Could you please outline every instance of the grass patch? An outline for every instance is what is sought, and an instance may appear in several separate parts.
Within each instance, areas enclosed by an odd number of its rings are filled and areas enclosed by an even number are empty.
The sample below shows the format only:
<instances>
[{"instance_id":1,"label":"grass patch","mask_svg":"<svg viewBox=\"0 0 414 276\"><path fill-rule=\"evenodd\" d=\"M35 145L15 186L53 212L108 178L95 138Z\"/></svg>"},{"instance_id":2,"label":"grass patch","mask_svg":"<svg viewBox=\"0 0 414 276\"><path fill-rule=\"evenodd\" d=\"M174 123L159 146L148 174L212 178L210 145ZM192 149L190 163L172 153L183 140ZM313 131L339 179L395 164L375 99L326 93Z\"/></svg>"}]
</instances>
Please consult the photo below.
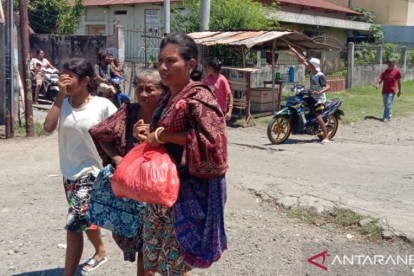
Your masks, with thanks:
<instances>
[{"instance_id":1,"label":"grass patch","mask_svg":"<svg viewBox=\"0 0 414 276\"><path fill-rule=\"evenodd\" d=\"M327 224L333 224L339 228L343 228L351 230L355 230L368 239L373 241L382 239L382 235L383 229L378 224L378 220L376 219L362 226L361 227L358 223L367 217L347 209L339 208L335 208L333 211L329 212L318 213L314 207L305 207L300 206L288 209L287 211L287 218L295 218L312 225L319 226Z\"/></svg>"},{"instance_id":2,"label":"grass patch","mask_svg":"<svg viewBox=\"0 0 414 276\"><path fill-rule=\"evenodd\" d=\"M347 124L354 123L368 119L382 118L383 106L380 87L377 91L374 86L360 86L358 87L353 87L350 89L339 92L329 92L326 94L328 99L335 98L340 98L343 100L343 104L341 108L345 114L342 118L341 123ZM414 105L414 80L402 81L402 93L401 97L395 98L393 106L393 118L412 116L414 116L414 109L412 108ZM257 124L269 124L273 116L270 115L254 119ZM286 101L286 97L291 96L291 92L283 93L282 100L283 105Z\"/></svg>"},{"instance_id":3,"label":"grass patch","mask_svg":"<svg viewBox=\"0 0 414 276\"><path fill-rule=\"evenodd\" d=\"M358 224L358 222L362 220L365 217L352 211L347 209L335 209L334 213L335 217L334 219L334 223L342 227L350 227Z\"/></svg>"},{"instance_id":4,"label":"grass patch","mask_svg":"<svg viewBox=\"0 0 414 276\"><path fill-rule=\"evenodd\" d=\"M313 207L308 208L302 207L297 207L293 208L290 208L287 212L287 217L290 218L295 218L307 223L315 225L321 225L320 221L321 221L324 216L323 214L319 214L315 208Z\"/></svg>"},{"instance_id":5,"label":"grass patch","mask_svg":"<svg viewBox=\"0 0 414 276\"><path fill-rule=\"evenodd\" d=\"M381 93L380 87L377 91L374 86L359 86L361 87L356 87L340 92L327 93L328 100L330 98L338 97L343 99L343 104L341 109L345 112L345 116L342 119L343 123L353 123L370 118L382 118L383 108ZM394 118L410 116L414 115L414 111L412 107L414 103L414 80L402 82L402 93L401 97L395 98L393 106L393 116Z\"/></svg>"},{"instance_id":6,"label":"grass patch","mask_svg":"<svg viewBox=\"0 0 414 276\"><path fill-rule=\"evenodd\" d=\"M16 124L15 127L15 131L19 136L23 136L26 135L26 124L24 123L20 124L22 125ZM41 123L37 122L35 122L34 127L34 132L35 136L39 136L42 134L43 126Z\"/></svg>"},{"instance_id":7,"label":"grass patch","mask_svg":"<svg viewBox=\"0 0 414 276\"><path fill-rule=\"evenodd\" d=\"M358 228L359 233L370 238L372 240L378 240L382 239L382 234L383 230L378 224L378 219L376 219Z\"/></svg>"}]
</instances>

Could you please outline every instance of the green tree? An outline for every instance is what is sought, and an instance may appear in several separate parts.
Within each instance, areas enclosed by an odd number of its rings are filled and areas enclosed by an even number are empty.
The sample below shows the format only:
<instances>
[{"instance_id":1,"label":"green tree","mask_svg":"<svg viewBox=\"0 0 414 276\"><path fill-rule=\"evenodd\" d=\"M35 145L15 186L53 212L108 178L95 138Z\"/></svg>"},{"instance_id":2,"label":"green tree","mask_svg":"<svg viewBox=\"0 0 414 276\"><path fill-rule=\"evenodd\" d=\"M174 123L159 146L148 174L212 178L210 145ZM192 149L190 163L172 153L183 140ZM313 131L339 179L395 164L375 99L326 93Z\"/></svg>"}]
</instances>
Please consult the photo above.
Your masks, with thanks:
<instances>
[{"instance_id":1,"label":"green tree","mask_svg":"<svg viewBox=\"0 0 414 276\"><path fill-rule=\"evenodd\" d=\"M73 6L67 9L59 15L58 20L57 32L60 34L74 34L78 28L85 9L83 5L82 4L83 0L76 0Z\"/></svg>"},{"instance_id":2,"label":"green tree","mask_svg":"<svg viewBox=\"0 0 414 276\"><path fill-rule=\"evenodd\" d=\"M374 37L376 43L383 43L384 39L384 35L380 24L372 24L370 27L370 34L373 38Z\"/></svg>"},{"instance_id":3,"label":"green tree","mask_svg":"<svg viewBox=\"0 0 414 276\"><path fill-rule=\"evenodd\" d=\"M211 0L210 21L210 30L241 30L243 29L254 30L273 29L278 27L278 22L267 17L268 13L278 10L275 5L264 8L261 3L257 2L254 0ZM183 2L184 10L176 7L173 10L171 28L175 31L188 32L195 32L200 30L200 0L184 0Z\"/></svg>"},{"instance_id":4,"label":"green tree","mask_svg":"<svg viewBox=\"0 0 414 276\"><path fill-rule=\"evenodd\" d=\"M367 43L366 42L362 42L362 43L357 44L355 48L355 63L358 64L364 64L375 63L377 58L377 48L374 48Z\"/></svg>"},{"instance_id":5,"label":"green tree","mask_svg":"<svg viewBox=\"0 0 414 276\"><path fill-rule=\"evenodd\" d=\"M370 35L374 38L376 43L383 43L384 39L384 35L380 24L374 24L375 15L373 11L369 9L363 8L355 7L351 9L357 12L361 13L361 15L352 16L351 15L350 20L362 22L371 23L370 29L369 31Z\"/></svg>"},{"instance_id":6,"label":"green tree","mask_svg":"<svg viewBox=\"0 0 414 276\"><path fill-rule=\"evenodd\" d=\"M357 12L361 13L361 15L359 15L351 16L350 19L354 21L364 22L369 23L373 23L375 18L374 12L371 10L364 8L356 7L351 8L351 9Z\"/></svg>"},{"instance_id":7,"label":"green tree","mask_svg":"<svg viewBox=\"0 0 414 276\"><path fill-rule=\"evenodd\" d=\"M35 33L69 34L73 34L77 30L84 11L84 8L82 4L82 0L76 0L73 6L68 5L67 0L27 0L28 10L29 24ZM19 0L13 0L14 8L15 12L19 12Z\"/></svg>"},{"instance_id":8,"label":"green tree","mask_svg":"<svg viewBox=\"0 0 414 276\"><path fill-rule=\"evenodd\" d=\"M386 43L384 46L383 50L383 54L382 57L383 63L386 63L390 58L397 60L395 61L399 61L401 57L401 56L398 52L398 46L394 44L390 43Z\"/></svg>"}]
</instances>

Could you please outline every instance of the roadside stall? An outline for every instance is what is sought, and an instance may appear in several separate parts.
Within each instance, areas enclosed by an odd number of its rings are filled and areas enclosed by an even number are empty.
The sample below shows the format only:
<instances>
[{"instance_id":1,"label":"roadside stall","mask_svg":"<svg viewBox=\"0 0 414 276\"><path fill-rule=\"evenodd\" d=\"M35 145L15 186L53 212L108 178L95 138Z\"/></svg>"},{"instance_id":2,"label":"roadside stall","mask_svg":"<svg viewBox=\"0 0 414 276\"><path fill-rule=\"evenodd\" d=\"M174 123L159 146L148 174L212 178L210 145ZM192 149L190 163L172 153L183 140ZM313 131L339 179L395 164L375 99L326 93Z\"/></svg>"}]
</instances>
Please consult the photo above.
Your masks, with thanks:
<instances>
[{"instance_id":1,"label":"roadside stall","mask_svg":"<svg viewBox=\"0 0 414 276\"><path fill-rule=\"evenodd\" d=\"M270 111L273 113L280 108L280 104L282 91L284 85L294 83L286 79L275 80L275 69L278 51L287 51L290 45L300 51L308 53L313 52L331 51L336 47L326 44L314 42L311 38L302 33L291 31L243 31L221 32L208 32L197 32L188 34L199 44L205 47L220 45L225 45L237 47L241 55L243 65L240 68L236 67L222 67L223 71L229 71L225 73L229 77L229 81L233 91L237 93L235 96L234 108L245 111L245 119L244 126L249 126L256 125L251 114L252 108L257 111ZM267 69L267 74L256 74L264 69L260 67L246 67L245 58L247 54L253 47L266 50L266 58L271 65L271 70ZM202 65L207 62L201 60ZM266 85L272 85L268 89Z\"/></svg>"}]
</instances>

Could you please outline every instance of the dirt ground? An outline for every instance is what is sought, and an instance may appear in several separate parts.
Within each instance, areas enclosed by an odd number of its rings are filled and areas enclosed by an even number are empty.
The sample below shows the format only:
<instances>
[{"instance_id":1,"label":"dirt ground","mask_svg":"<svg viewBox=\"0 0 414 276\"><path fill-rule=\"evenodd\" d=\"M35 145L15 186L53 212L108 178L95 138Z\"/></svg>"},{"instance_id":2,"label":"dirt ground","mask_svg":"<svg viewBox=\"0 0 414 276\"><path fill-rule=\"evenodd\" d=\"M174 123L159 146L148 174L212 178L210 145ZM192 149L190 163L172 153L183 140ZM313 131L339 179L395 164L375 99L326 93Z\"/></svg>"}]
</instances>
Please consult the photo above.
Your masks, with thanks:
<instances>
[{"instance_id":1,"label":"dirt ground","mask_svg":"<svg viewBox=\"0 0 414 276\"><path fill-rule=\"evenodd\" d=\"M411 244L400 240L383 241L374 243L370 242L356 232L327 225L317 227L287 217L286 211L273 204L262 202L253 189L241 184L234 175L249 177L242 171L235 172L230 168L231 173L228 179L228 202L226 208L226 226L229 248L220 260L210 268L205 270L194 269L193 275L357 275L412 275L413 263L395 265L359 266L356 273L354 265L342 266L330 264L328 272L310 264L305 260L329 247L331 260L335 253L354 252L357 247L360 254L409 254L414 248ZM0 186L1 192L0 199L0 275L61 275L63 271L65 248L65 232L63 228L67 209L59 169L57 147L57 134L48 137L0 139ZM342 126L339 133L344 141L363 141L360 143L406 143L411 146L414 140L412 122L414 118L403 118L384 125L380 122L368 120L356 125ZM135 275L135 264L124 262L121 253L107 230L102 233L110 261L96 271L92 275ZM83 257L85 259L93 254L91 245L86 241ZM240 149L234 143L230 149L233 154ZM317 263L329 266L320 258ZM295 171L287 166L283 169ZM230 162L237 163L237 159ZM399 139L395 138L397 132Z\"/></svg>"}]
</instances>

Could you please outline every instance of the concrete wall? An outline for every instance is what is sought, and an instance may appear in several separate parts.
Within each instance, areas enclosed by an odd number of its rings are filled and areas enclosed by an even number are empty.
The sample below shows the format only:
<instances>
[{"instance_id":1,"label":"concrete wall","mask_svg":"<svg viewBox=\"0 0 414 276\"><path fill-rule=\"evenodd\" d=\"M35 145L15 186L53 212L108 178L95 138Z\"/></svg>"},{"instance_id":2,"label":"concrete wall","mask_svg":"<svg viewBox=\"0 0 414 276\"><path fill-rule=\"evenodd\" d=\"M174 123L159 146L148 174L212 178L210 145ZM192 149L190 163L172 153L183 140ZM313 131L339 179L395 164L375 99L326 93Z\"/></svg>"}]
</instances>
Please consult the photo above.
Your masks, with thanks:
<instances>
[{"instance_id":1,"label":"concrete wall","mask_svg":"<svg viewBox=\"0 0 414 276\"><path fill-rule=\"evenodd\" d=\"M348 67L347 84L347 88L355 86L373 85L379 77L382 71L386 69L387 65L382 63L382 53L381 46L378 50L377 57L378 55L378 63L370 64L355 64L354 59L355 50L354 43L348 43ZM400 62L396 64L397 68L401 71L402 77L405 80L409 80L414 79L414 64L407 64L407 53L409 49L403 48L401 54L402 54Z\"/></svg>"},{"instance_id":2,"label":"concrete wall","mask_svg":"<svg viewBox=\"0 0 414 276\"><path fill-rule=\"evenodd\" d=\"M353 73L353 79L352 86L359 86L374 85L378 79L382 71L388 67L383 64L381 68L379 64L370 64L368 65L355 65ZM414 79L414 65L410 66L407 66L404 71L404 68L399 68L401 72L403 80L409 80Z\"/></svg>"},{"instance_id":3,"label":"concrete wall","mask_svg":"<svg viewBox=\"0 0 414 276\"><path fill-rule=\"evenodd\" d=\"M82 36L78 35L72 36L65 36L45 34L30 34L30 44L31 50L35 53L37 49L42 49L45 51L46 57L51 63L58 66L61 65L63 60L67 58L76 57L84 58L93 64L97 62L96 55L97 50L103 50L107 52L111 52L114 56L122 59L124 51L124 45L122 33L122 27L116 26L116 30L113 35L103 36Z\"/></svg>"},{"instance_id":4,"label":"concrete wall","mask_svg":"<svg viewBox=\"0 0 414 276\"><path fill-rule=\"evenodd\" d=\"M353 86L357 86L374 85L375 83L378 79L382 70L380 70L380 67L376 64L371 64L367 65L355 65L353 72L353 83L352 81Z\"/></svg>"},{"instance_id":5,"label":"concrete wall","mask_svg":"<svg viewBox=\"0 0 414 276\"><path fill-rule=\"evenodd\" d=\"M146 25L145 20L145 10L150 10L155 12L155 17L152 17L147 28L157 28L162 32L164 24L164 17L163 6L151 4L136 4L131 6L125 5L114 5L99 7L94 6L86 7L85 14L80 24L77 34L82 35L88 35L88 26L104 26L104 34L108 35L112 34L113 30L112 26L115 24L119 24L127 28L142 28ZM114 14L116 13L126 13L124 14Z\"/></svg>"},{"instance_id":6,"label":"concrete wall","mask_svg":"<svg viewBox=\"0 0 414 276\"><path fill-rule=\"evenodd\" d=\"M93 64L96 64L96 54L97 50L106 48L107 42L106 36L97 36L93 37L87 36L63 36L44 34L30 34L30 42L31 50L35 53L39 49L43 49L45 53L45 57L54 65L57 66L61 65L64 59L74 57L80 57L85 58Z\"/></svg>"},{"instance_id":7,"label":"concrete wall","mask_svg":"<svg viewBox=\"0 0 414 276\"><path fill-rule=\"evenodd\" d=\"M326 1L340 6L352 8L353 7L357 7L369 9L373 11L375 15L375 23L389 25L410 26L414 26L414 1L410 0L324 0Z\"/></svg>"},{"instance_id":8,"label":"concrete wall","mask_svg":"<svg viewBox=\"0 0 414 276\"><path fill-rule=\"evenodd\" d=\"M340 17L333 18L325 16L327 14L321 15L314 15L291 12L280 11L268 16L281 22L298 23L307 25L332 27L342 29L354 30L367 31L369 30L370 24L361 22L346 20Z\"/></svg>"}]
</instances>

